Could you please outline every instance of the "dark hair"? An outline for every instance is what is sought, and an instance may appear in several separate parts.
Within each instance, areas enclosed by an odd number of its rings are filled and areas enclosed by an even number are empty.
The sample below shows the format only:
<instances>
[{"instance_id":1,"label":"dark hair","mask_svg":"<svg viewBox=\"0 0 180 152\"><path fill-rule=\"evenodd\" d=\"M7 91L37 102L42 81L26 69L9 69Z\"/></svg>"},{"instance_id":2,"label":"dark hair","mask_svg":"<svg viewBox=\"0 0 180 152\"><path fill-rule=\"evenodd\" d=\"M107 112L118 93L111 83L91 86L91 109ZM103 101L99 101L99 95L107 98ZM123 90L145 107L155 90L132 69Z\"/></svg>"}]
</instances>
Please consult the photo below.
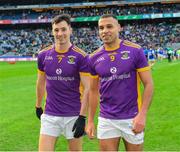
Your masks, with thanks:
<instances>
[{"instance_id":1,"label":"dark hair","mask_svg":"<svg viewBox=\"0 0 180 152\"><path fill-rule=\"evenodd\" d=\"M100 19L104 18L108 18L111 17L117 20L118 21L117 17L115 15L111 14L103 14L100 18Z\"/></svg>"},{"instance_id":2,"label":"dark hair","mask_svg":"<svg viewBox=\"0 0 180 152\"><path fill-rule=\"evenodd\" d=\"M58 15L53 18L51 24L54 25L52 24L57 24L63 21L64 21L69 25L71 25L71 17L67 14L60 14L62 15Z\"/></svg>"}]
</instances>

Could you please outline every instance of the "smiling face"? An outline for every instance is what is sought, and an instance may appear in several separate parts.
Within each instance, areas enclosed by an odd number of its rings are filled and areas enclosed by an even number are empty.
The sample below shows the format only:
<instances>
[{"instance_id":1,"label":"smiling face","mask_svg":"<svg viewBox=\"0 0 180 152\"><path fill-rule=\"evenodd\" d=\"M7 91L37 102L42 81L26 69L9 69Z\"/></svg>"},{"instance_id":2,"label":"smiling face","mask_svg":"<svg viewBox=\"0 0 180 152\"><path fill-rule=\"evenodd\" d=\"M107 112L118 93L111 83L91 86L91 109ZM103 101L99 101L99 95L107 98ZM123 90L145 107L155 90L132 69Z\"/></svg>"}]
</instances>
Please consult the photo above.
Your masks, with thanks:
<instances>
[{"instance_id":1,"label":"smiling face","mask_svg":"<svg viewBox=\"0 0 180 152\"><path fill-rule=\"evenodd\" d=\"M70 25L69 26L67 22L63 20L64 21L62 21L58 23L54 23L52 26L52 33L54 37L55 43L55 44L64 45L70 43L70 37L72 33L72 29Z\"/></svg>"},{"instance_id":2,"label":"smiling face","mask_svg":"<svg viewBox=\"0 0 180 152\"><path fill-rule=\"evenodd\" d=\"M99 35L104 44L110 45L116 42L119 38L119 32L122 30L120 25L116 19L112 17L108 17L104 18L100 18L99 23L98 21Z\"/></svg>"}]
</instances>

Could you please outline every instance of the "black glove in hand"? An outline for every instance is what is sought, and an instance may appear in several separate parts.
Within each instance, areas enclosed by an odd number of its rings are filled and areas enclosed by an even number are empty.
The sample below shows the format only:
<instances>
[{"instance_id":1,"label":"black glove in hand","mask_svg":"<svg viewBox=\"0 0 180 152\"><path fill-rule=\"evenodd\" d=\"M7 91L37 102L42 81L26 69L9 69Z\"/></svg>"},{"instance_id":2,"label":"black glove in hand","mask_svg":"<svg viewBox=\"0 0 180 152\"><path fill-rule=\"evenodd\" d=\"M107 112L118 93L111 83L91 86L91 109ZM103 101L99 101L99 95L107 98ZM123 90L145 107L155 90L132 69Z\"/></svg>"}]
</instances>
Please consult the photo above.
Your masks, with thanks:
<instances>
[{"instance_id":1,"label":"black glove in hand","mask_svg":"<svg viewBox=\"0 0 180 152\"><path fill-rule=\"evenodd\" d=\"M40 106L39 109L37 106L36 109L36 115L40 121L41 117L42 113L43 115L43 110Z\"/></svg>"},{"instance_id":2,"label":"black glove in hand","mask_svg":"<svg viewBox=\"0 0 180 152\"><path fill-rule=\"evenodd\" d=\"M82 137L85 132L85 123L86 117L81 115L80 114L76 121L73 127L72 131L76 131L74 133L74 137L77 138L81 137L81 135Z\"/></svg>"}]
</instances>

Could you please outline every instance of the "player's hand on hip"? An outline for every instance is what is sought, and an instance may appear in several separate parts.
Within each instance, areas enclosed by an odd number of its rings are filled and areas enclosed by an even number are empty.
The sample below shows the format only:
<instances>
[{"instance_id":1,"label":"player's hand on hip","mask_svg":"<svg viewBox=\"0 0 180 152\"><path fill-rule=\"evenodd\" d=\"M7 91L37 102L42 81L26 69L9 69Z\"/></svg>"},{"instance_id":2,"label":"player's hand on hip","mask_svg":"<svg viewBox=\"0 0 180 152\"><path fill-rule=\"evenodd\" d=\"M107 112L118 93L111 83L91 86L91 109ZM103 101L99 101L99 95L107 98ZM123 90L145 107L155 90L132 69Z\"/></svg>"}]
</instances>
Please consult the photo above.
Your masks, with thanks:
<instances>
[{"instance_id":1,"label":"player's hand on hip","mask_svg":"<svg viewBox=\"0 0 180 152\"><path fill-rule=\"evenodd\" d=\"M41 118L42 113L43 115L43 111L42 107L36 107L36 115L40 121Z\"/></svg>"},{"instance_id":2,"label":"player's hand on hip","mask_svg":"<svg viewBox=\"0 0 180 152\"><path fill-rule=\"evenodd\" d=\"M79 116L75 122L73 127L72 130L74 133L74 137L77 138L78 138L84 135L85 133L85 125L86 117L81 115L79 115Z\"/></svg>"},{"instance_id":3,"label":"player's hand on hip","mask_svg":"<svg viewBox=\"0 0 180 152\"><path fill-rule=\"evenodd\" d=\"M87 129L86 127L86 132L88 136L90 139L94 139L95 137L95 127L94 122L88 122Z\"/></svg>"},{"instance_id":4,"label":"player's hand on hip","mask_svg":"<svg viewBox=\"0 0 180 152\"><path fill-rule=\"evenodd\" d=\"M140 132L144 131L145 127L146 117L147 116L138 114L133 120L133 126L132 130L135 134L142 133Z\"/></svg>"}]
</instances>

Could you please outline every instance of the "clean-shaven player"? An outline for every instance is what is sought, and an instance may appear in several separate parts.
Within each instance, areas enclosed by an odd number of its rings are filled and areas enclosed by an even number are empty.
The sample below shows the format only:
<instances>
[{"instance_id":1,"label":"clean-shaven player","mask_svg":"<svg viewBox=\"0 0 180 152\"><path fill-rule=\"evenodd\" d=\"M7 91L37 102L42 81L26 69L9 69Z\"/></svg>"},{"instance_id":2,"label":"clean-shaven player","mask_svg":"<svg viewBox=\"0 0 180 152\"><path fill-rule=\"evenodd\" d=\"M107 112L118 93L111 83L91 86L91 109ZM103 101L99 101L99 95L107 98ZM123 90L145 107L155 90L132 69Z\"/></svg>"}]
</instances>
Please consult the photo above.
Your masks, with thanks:
<instances>
[{"instance_id":1,"label":"clean-shaven player","mask_svg":"<svg viewBox=\"0 0 180 152\"><path fill-rule=\"evenodd\" d=\"M39 119L41 119L41 124L39 144L39 151L55 151L55 144L57 140L60 135L64 135L68 142L69 151L82 151L82 138L78 138L84 135L86 110L88 101L89 79L87 75L88 71L87 64L87 54L83 51L77 47L73 45L70 41L70 35L72 34L72 30L70 21L70 17L64 14L55 17L52 21L52 31L55 41L54 45L48 47L41 51L38 55L38 71L37 86L36 113ZM47 93L45 108L43 113L42 105L42 101L45 93L45 89ZM84 89L82 99L81 96L80 87L81 82Z\"/></svg>"},{"instance_id":2,"label":"clean-shaven player","mask_svg":"<svg viewBox=\"0 0 180 152\"><path fill-rule=\"evenodd\" d=\"M147 112L150 105L153 92L153 83L150 68L148 64L142 48L138 45L129 41L125 40L119 39L119 33L122 29L115 16L111 15L103 15L99 20L98 24L99 32L100 37L104 44L96 51L90 55L89 60L90 71L92 76L90 80L90 84L89 113L88 118L87 133L90 138L94 138L95 132L94 118L98 102L98 95L100 92L100 113L98 122L97 135L99 141L100 147L100 151L118 151L120 140L123 139L127 151L143 151L144 134L144 130L146 121ZM140 86L140 82L141 80L144 87L142 97L141 99ZM100 82L100 88L98 87Z\"/></svg>"}]
</instances>

